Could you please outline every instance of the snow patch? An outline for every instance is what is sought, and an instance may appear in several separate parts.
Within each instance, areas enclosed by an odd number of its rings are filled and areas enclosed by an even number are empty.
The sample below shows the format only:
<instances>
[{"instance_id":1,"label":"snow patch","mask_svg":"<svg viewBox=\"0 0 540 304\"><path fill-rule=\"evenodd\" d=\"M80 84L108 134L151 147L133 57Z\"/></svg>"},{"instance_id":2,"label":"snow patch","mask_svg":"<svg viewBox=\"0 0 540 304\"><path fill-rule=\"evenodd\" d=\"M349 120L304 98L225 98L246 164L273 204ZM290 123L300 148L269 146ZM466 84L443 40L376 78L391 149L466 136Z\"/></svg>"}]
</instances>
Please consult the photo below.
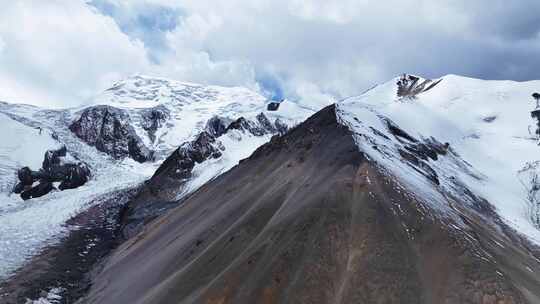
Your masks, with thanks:
<instances>
[{"instance_id":1,"label":"snow patch","mask_svg":"<svg viewBox=\"0 0 540 304\"><path fill-rule=\"evenodd\" d=\"M27 299L26 303L24 304L52 304L61 303L62 298L60 293L64 292L64 288L53 288L47 292L43 296L36 300Z\"/></svg>"}]
</instances>

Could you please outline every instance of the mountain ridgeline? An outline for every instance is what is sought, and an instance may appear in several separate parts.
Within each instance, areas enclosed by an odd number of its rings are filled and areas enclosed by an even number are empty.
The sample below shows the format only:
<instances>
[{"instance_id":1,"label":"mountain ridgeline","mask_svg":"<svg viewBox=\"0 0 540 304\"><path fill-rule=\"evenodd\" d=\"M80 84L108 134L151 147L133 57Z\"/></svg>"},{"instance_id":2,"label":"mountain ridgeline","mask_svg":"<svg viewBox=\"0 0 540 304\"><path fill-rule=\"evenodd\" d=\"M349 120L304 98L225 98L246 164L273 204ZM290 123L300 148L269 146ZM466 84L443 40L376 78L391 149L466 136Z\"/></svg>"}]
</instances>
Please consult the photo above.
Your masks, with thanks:
<instances>
[{"instance_id":1,"label":"mountain ridgeline","mask_svg":"<svg viewBox=\"0 0 540 304\"><path fill-rule=\"evenodd\" d=\"M229 136L238 136L242 134L248 134L255 137L272 136L279 136L287 132L288 126L278 119L271 123L264 113L259 113L253 121L242 117L232 121L226 118L215 116L208 120L203 130L191 141L186 142L181 145L162 163L153 175L144 185L138 195L127 204L122 215L122 235L127 238L132 237L142 229L143 225L149 222L169 209L178 205L178 194L183 192L186 183L192 179L194 167L203 163L219 160L227 149L220 139Z\"/></svg>"},{"instance_id":2,"label":"mountain ridgeline","mask_svg":"<svg viewBox=\"0 0 540 304\"><path fill-rule=\"evenodd\" d=\"M275 137L234 168L206 184L183 200L182 204L149 224L142 232L119 247L107 261L83 303L387 303L535 303L540 299L539 254L528 242L503 223L489 205L470 195L466 199L476 199L483 209L467 208L468 202L452 197L445 201L451 208L448 214L438 213L433 204L403 187L399 178L382 169L370 156L358 147L353 131L338 121L335 105L324 109L284 135ZM530 271L521 266L529 264ZM393 140L401 140L398 134Z\"/></svg>"},{"instance_id":3,"label":"mountain ridgeline","mask_svg":"<svg viewBox=\"0 0 540 304\"><path fill-rule=\"evenodd\" d=\"M11 271L10 278L0 285L1 302L16 303L30 299L85 303L439 303L511 304L518 303L540 303L540 181L540 151L530 94L540 87L540 82L483 81L451 75L435 80L405 75L317 111L291 101L271 102L247 89L206 86L138 75L117 83L95 98L95 104L75 109L52 110L0 103L0 120L27 142L35 142L35 156L22 153L0 156L0 169L11 174L0 176L0 189L39 190L46 173L58 177L47 186L62 188L19 205L18 196L6 196L7 207L0 206L0 253L14 258L0 260L0 268ZM51 242L66 222L70 223L64 238ZM34 151L4 139L10 150ZM22 216L31 217L36 225L17 224ZM43 207L55 210L54 217L42 217ZM37 248L41 251L29 262L23 263ZM22 235L26 246L14 241Z\"/></svg>"}]
</instances>

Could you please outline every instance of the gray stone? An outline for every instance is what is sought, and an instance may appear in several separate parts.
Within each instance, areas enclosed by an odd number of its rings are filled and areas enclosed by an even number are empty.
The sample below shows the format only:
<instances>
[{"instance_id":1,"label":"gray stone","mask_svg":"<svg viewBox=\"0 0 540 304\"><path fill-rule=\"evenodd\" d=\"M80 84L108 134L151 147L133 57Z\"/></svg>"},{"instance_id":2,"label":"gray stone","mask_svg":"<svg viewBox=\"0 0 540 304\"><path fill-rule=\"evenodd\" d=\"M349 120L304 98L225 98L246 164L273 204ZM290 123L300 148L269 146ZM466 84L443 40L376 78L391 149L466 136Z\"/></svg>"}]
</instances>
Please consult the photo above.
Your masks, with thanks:
<instances>
[{"instance_id":1,"label":"gray stone","mask_svg":"<svg viewBox=\"0 0 540 304\"><path fill-rule=\"evenodd\" d=\"M160 105L160 106L142 110L141 115L142 120L141 123L142 128L147 131L151 142L155 142L156 139L155 134L158 129L161 128L170 117L170 111L164 106Z\"/></svg>"},{"instance_id":2,"label":"gray stone","mask_svg":"<svg viewBox=\"0 0 540 304\"><path fill-rule=\"evenodd\" d=\"M82 112L80 117L71 124L69 128L74 134L91 146L95 146L98 150L106 153L117 159L121 159L130 157L139 162L144 162L152 159L153 154L144 144L131 125L130 118L126 111L106 105L102 105L87 108Z\"/></svg>"}]
</instances>

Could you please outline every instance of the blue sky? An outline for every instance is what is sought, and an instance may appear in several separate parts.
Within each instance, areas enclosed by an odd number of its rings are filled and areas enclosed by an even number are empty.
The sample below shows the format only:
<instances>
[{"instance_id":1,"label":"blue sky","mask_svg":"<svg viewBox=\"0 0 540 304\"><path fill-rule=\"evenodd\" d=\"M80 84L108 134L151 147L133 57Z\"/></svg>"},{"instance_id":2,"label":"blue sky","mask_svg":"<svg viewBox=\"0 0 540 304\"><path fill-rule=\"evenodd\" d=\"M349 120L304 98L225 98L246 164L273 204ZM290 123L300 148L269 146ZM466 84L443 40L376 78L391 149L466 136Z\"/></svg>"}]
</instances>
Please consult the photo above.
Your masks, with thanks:
<instances>
[{"instance_id":1,"label":"blue sky","mask_svg":"<svg viewBox=\"0 0 540 304\"><path fill-rule=\"evenodd\" d=\"M59 106L81 104L117 80L138 73L206 84L245 86L275 99L286 98L314 103L321 103L357 94L374 85L406 72L433 78L451 74L487 79L509 79L521 81L540 78L540 1L467 0L391 0L378 2L358 0L230 0L226 1L204 0L52 0L48 1L19 0L5 3L0 15L0 99L28 103Z\"/></svg>"}]
</instances>

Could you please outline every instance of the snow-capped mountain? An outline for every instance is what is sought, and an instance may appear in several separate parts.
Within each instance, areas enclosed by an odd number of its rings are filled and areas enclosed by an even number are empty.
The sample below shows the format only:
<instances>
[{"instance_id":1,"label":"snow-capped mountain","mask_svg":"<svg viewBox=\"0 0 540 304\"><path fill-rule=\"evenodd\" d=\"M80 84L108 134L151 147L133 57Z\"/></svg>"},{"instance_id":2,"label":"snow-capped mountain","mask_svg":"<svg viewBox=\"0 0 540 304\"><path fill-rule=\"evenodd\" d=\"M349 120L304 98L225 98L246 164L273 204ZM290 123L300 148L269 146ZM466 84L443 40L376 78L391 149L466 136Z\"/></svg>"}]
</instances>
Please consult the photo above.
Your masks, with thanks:
<instances>
[{"instance_id":1,"label":"snow-capped mountain","mask_svg":"<svg viewBox=\"0 0 540 304\"><path fill-rule=\"evenodd\" d=\"M127 110L132 120L137 133L149 148L157 150L161 157L165 157L181 143L195 137L205 127L205 123L213 116L236 118L240 116L251 117L263 112L272 120L279 118L296 125L316 110L303 108L294 103L284 103L277 112L266 111L267 99L257 93L242 87L229 87L209 86L138 75L116 83L112 87L93 99L93 103L97 105L108 105ZM163 114L165 127L152 131L156 134L151 136L147 135L151 126L145 125L145 116L151 115L151 110L158 111Z\"/></svg>"},{"instance_id":2,"label":"snow-capped mountain","mask_svg":"<svg viewBox=\"0 0 540 304\"><path fill-rule=\"evenodd\" d=\"M52 110L0 103L0 120L23 140L17 141L4 134L0 167L5 173L0 179L6 203L0 205L1 276L13 271L54 237L69 231L62 224L79 211L122 198L127 201L113 219L122 242L97 269L92 269L88 295L85 288L82 303L166 303L170 302L267 303L295 302L304 303L397 303L538 303L540 299L540 180L539 120L531 94L540 90L540 82L487 81L451 75L432 80L405 74L317 112L290 102L271 105L279 110L269 112L268 101L248 89L205 86L137 75L119 82L95 98L92 105L74 109ZM46 150L57 149L67 146L67 158L87 164L93 176L86 184L75 189L54 192L24 202L16 195L8 194L15 184L17 168L27 166L36 171ZM67 294L66 287L55 283L46 287ZM97 244L93 237L83 252L83 257ZM17 290L18 284L8 286L7 292Z\"/></svg>"},{"instance_id":3,"label":"snow-capped mountain","mask_svg":"<svg viewBox=\"0 0 540 304\"><path fill-rule=\"evenodd\" d=\"M54 242L69 229L64 226L65 221L79 212L97 204L113 192L138 185L152 176L161 163L179 147L195 140L207 127L208 121L216 117L229 124L242 117L252 125L259 126L260 122L257 117L262 114L273 125L293 126L311 114L312 110L301 108L292 103L283 103L277 111L267 111L267 99L249 89L199 85L142 76L135 76L114 84L111 88L95 97L92 104L76 108L52 110L32 106L0 102L0 123L3 128L0 145L0 277L5 277L46 245ZM12 191L18 182L17 171L28 166L37 176L47 151L58 149L63 146L67 148L66 158L89 165L92 177L85 185L76 189L61 191L53 191L41 197L25 201ZM209 159L198 159L192 173L178 192L178 198L196 189L206 181L229 169L278 132L276 128L255 134L243 128L213 136L220 147L220 155ZM26 188L38 186L43 178L37 177ZM51 186L59 187L54 182Z\"/></svg>"},{"instance_id":4,"label":"snow-capped mountain","mask_svg":"<svg viewBox=\"0 0 540 304\"><path fill-rule=\"evenodd\" d=\"M535 132L536 121L530 116L534 106L531 96L540 82L525 83L475 80L451 75L435 81L407 75L378 86L360 96L349 98L318 112L282 136L274 137L237 166L210 181L157 220L147 224L143 232L128 240L113 252L93 280L91 291L83 298L84 303L378 303L540 303L540 263L539 230L530 211L531 197L539 187L535 178L527 179L540 154ZM165 161L160 171L175 167Z\"/></svg>"},{"instance_id":5,"label":"snow-capped mountain","mask_svg":"<svg viewBox=\"0 0 540 304\"><path fill-rule=\"evenodd\" d=\"M537 121L530 116L536 105L531 95L540 89L540 81L521 82L507 81L489 81L449 75L440 79L438 83L427 91L406 97L397 97L399 77L375 88L360 96L346 99L337 105L338 117L355 133L359 146L382 167L398 177L409 187L409 191L420 196L430 197L431 205L442 212L449 208L444 199L448 195L463 196L459 189L461 184L478 196L486 199L509 226L528 236L530 240L540 245L540 231L537 220L539 213L537 201L530 202L530 190L538 186L530 179L529 174L537 172L535 164L540 160L540 145L535 133ZM432 143L432 139L449 144L448 153L435 159L408 160L411 153L424 149ZM415 139L392 136L389 126L395 125ZM437 175L438 183L436 187L421 175Z\"/></svg>"}]
</instances>

